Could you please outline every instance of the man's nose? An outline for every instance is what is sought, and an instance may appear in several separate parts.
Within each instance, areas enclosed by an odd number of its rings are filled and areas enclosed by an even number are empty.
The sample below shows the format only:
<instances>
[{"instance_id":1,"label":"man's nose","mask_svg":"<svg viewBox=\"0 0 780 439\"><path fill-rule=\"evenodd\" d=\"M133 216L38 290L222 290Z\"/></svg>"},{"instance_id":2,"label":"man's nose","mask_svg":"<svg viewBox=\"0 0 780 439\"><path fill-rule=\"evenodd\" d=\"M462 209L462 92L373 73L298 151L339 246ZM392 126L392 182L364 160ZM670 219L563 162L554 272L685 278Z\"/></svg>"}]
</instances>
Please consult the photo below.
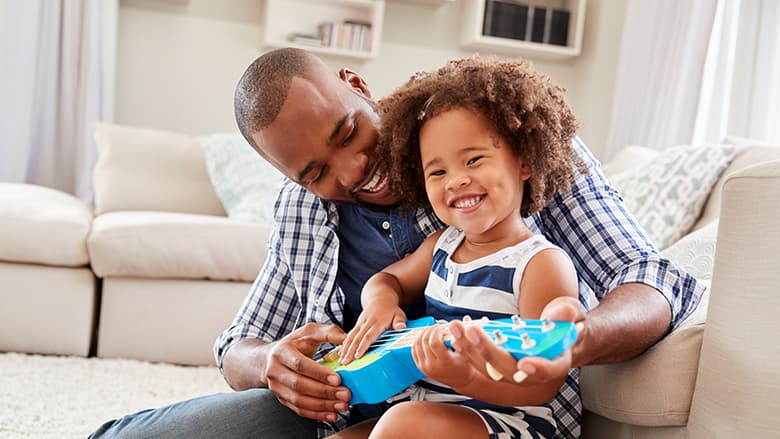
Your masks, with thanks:
<instances>
[{"instance_id":1,"label":"man's nose","mask_svg":"<svg viewBox=\"0 0 780 439\"><path fill-rule=\"evenodd\" d=\"M445 186L445 190L456 190L465 186L470 182L470 178L465 174L460 174L456 175L453 175L447 182Z\"/></svg>"},{"instance_id":2,"label":"man's nose","mask_svg":"<svg viewBox=\"0 0 780 439\"><path fill-rule=\"evenodd\" d=\"M365 153L357 153L353 151L345 150L336 156L332 167L336 172L336 176L340 184L345 188L352 190L354 185L359 184L365 175L368 159Z\"/></svg>"}]
</instances>

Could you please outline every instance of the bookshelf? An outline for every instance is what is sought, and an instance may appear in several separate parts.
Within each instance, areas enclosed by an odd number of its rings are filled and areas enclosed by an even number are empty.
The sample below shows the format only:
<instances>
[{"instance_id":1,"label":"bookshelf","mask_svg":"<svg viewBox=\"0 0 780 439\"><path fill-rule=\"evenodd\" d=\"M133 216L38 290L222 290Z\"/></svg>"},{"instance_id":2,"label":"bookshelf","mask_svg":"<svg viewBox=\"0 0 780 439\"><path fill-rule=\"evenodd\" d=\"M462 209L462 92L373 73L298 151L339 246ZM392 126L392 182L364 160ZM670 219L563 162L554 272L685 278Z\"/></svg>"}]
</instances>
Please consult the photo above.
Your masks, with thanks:
<instances>
[{"instance_id":1,"label":"bookshelf","mask_svg":"<svg viewBox=\"0 0 780 439\"><path fill-rule=\"evenodd\" d=\"M384 0L265 0L263 46L268 47L296 47L323 54L362 59L372 59L378 57L384 13Z\"/></svg>"},{"instance_id":2,"label":"bookshelf","mask_svg":"<svg viewBox=\"0 0 780 439\"><path fill-rule=\"evenodd\" d=\"M578 56L581 52L585 13L586 0L470 0L462 2L461 29L461 45L465 48L487 53L497 53L543 59L561 60Z\"/></svg>"}]
</instances>

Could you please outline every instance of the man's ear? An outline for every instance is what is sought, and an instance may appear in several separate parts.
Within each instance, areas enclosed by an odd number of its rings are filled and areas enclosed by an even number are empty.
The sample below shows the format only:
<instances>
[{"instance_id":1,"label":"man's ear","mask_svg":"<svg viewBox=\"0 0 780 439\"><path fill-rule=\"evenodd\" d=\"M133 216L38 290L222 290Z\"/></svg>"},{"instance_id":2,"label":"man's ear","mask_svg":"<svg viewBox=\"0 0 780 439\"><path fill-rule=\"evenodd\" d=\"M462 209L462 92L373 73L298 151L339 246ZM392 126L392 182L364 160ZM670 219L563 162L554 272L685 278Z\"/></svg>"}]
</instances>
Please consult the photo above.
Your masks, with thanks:
<instances>
[{"instance_id":1,"label":"man's ear","mask_svg":"<svg viewBox=\"0 0 780 439\"><path fill-rule=\"evenodd\" d=\"M367 98L371 100L371 93L365 81L355 72L348 68L344 67L338 71L339 78L343 81L347 82L353 89L362 94Z\"/></svg>"}]
</instances>

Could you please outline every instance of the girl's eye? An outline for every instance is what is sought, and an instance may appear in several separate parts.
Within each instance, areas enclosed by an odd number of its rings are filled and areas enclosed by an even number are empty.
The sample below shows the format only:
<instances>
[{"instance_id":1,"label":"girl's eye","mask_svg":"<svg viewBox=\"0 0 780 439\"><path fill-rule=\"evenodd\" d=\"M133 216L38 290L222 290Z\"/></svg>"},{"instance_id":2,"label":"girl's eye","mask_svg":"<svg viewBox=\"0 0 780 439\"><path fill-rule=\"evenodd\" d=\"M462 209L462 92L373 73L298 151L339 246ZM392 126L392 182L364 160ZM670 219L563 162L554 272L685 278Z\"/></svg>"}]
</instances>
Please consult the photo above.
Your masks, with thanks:
<instances>
[{"instance_id":1,"label":"girl's eye","mask_svg":"<svg viewBox=\"0 0 780 439\"><path fill-rule=\"evenodd\" d=\"M472 158L467 161L467 165L471 165L476 163L478 161L484 157L482 156L478 156L473 158Z\"/></svg>"},{"instance_id":2,"label":"girl's eye","mask_svg":"<svg viewBox=\"0 0 780 439\"><path fill-rule=\"evenodd\" d=\"M445 174L445 171L443 170L434 170L428 175L433 176L441 176Z\"/></svg>"}]
</instances>

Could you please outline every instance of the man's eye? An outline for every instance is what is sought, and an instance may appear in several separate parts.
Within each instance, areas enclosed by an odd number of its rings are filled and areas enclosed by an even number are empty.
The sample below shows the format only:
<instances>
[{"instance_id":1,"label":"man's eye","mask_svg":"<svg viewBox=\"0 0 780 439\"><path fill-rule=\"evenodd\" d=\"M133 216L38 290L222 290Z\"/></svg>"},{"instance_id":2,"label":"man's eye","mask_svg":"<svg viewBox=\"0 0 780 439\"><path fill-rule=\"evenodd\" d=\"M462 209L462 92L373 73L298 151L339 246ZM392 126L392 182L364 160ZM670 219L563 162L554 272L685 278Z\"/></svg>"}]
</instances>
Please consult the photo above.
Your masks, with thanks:
<instances>
[{"instance_id":1,"label":"man's eye","mask_svg":"<svg viewBox=\"0 0 780 439\"><path fill-rule=\"evenodd\" d=\"M355 121L354 125L351 130L342 142L342 146L347 146L349 143L355 136L357 132L358 127L357 125L357 121Z\"/></svg>"},{"instance_id":2,"label":"man's eye","mask_svg":"<svg viewBox=\"0 0 780 439\"><path fill-rule=\"evenodd\" d=\"M327 165L321 167L319 173L312 179L310 184L314 184L320 181L325 175L328 169Z\"/></svg>"},{"instance_id":3,"label":"man's eye","mask_svg":"<svg viewBox=\"0 0 780 439\"><path fill-rule=\"evenodd\" d=\"M467 161L467 165L471 165L476 163L478 161L484 157L482 156L478 156L473 158L472 158Z\"/></svg>"}]
</instances>

